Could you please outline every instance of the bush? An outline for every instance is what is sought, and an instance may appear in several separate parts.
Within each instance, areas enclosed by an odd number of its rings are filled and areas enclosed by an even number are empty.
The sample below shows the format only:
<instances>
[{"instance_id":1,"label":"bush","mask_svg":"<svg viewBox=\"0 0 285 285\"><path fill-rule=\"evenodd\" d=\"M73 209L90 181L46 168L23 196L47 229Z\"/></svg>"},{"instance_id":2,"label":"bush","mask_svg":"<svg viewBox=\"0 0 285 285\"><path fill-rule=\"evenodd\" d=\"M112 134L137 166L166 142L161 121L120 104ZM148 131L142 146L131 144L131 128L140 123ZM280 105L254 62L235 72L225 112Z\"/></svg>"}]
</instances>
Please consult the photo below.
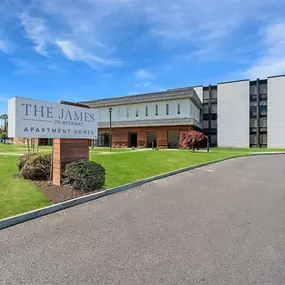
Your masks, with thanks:
<instances>
[{"instance_id":1,"label":"bush","mask_svg":"<svg viewBox=\"0 0 285 285\"><path fill-rule=\"evenodd\" d=\"M4 131L0 133L0 139L8 139L8 133L5 131Z\"/></svg>"},{"instance_id":2,"label":"bush","mask_svg":"<svg viewBox=\"0 0 285 285\"><path fill-rule=\"evenodd\" d=\"M105 170L100 164L90 161L83 160L75 162L66 165L65 174L66 179L65 179L64 183L70 183L74 188L86 191L87 192L102 189L105 183Z\"/></svg>"},{"instance_id":3,"label":"bush","mask_svg":"<svg viewBox=\"0 0 285 285\"><path fill-rule=\"evenodd\" d=\"M19 170L20 171L21 171L27 161L31 159L33 157L39 154L37 153L28 153L19 157L17 162L17 166Z\"/></svg>"},{"instance_id":4,"label":"bush","mask_svg":"<svg viewBox=\"0 0 285 285\"><path fill-rule=\"evenodd\" d=\"M192 149L193 151L196 149L202 148L206 148L208 144L208 137L203 134L203 133L196 131L192 131L190 132L182 132L181 131L179 144L184 148Z\"/></svg>"},{"instance_id":5,"label":"bush","mask_svg":"<svg viewBox=\"0 0 285 285\"><path fill-rule=\"evenodd\" d=\"M29 160L27 160L21 170L21 174L25 179L36 180L41 180L39 181L45 180L49 180L50 176L51 166L51 161L52 159L51 154L33 154L35 155L31 155Z\"/></svg>"}]
</instances>

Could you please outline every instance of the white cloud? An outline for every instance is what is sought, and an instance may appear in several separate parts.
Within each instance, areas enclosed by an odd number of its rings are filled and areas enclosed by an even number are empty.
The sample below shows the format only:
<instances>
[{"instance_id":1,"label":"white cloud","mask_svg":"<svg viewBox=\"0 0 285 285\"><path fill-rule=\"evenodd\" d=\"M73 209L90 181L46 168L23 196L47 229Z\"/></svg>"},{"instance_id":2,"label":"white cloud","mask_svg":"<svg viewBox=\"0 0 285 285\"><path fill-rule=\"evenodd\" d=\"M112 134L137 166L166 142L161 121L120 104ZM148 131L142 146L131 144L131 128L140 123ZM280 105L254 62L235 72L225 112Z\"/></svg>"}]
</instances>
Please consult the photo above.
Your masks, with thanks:
<instances>
[{"instance_id":1,"label":"white cloud","mask_svg":"<svg viewBox=\"0 0 285 285\"><path fill-rule=\"evenodd\" d=\"M3 52L7 52L6 45L4 42L5 41L0 41L0 50L5 51Z\"/></svg>"},{"instance_id":2,"label":"white cloud","mask_svg":"<svg viewBox=\"0 0 285 285\"><path fill-rule=\"evenodd\" d=\"M19 16L27 37L33 41L35 45L35 50L39 53L44 56L48 56L48 53L46 49L48 44L52 41L52 37L50 33L49 28L46 23L42 18L36 17L31 16L26 13L21 13Z\"/></svg>"},{"instance_id":3,"label":"white cloud","mask_svg":"<svg viewBox=\"0 0 285 285\"><path fill-rule=\"evenodd\" d=\"M97 64L113 66L119 66L123 63L119 60L107 59L101 58L92 54L86 52L75 44L75 43L71 41L61 40L56 40L55 44L59 47L64 55L69 59L73 61L80 61L85 62L92 67L96 68Z\"/></svg>"},{"instance_id":4,"label":"white cloud","mask_svg":"<svg viewBox=\"0 0 285 285\"><path fill-rule=\"evenodd\" d=\"M15 45L10 42L6 40L0 40L0 51L2 51L6 53L13 53L16 48L16 45Z\"/></svg>"},{"instance_id":5,"label":"white cloud","mask_svg":"<svg viewBox=\"0 0 285 285\"><path fill-rule=\"evenodd\" d=\"M154 74L147 69L138 69L135 73L135 77L140 80L148 80L153 79L155 78Z\"/></svg>"},{"instance_id":6,"label":"white cloud","mask_svg":"<svg viewBox=\"0 0 285 285\"><path fill-rule=\"evenodd\" d=\"M263 26L271 23L277 19L283 19L284 4L279 0L262 1L258 0L159 0L67 0L11 0L3 2L11 4L1 10L2 2L0 0L0 10L6 19L13 9L20 19L26 36L33 42L35 51L45 56L55 58L59 51L72 61L81 61L95 68L102 65L111 66L121 66L122 61L115 59L116 55L125 56L127 50L131 52L136 48L140 50L151 47L154 51L168 50L162 56L171 58L180 54L192 55L191 59L196 62L197 58L212 60L219 56L225 58L231 58L233 48L238 48L239 43L249 44L245 36L253 32L245 30L247 23L251 23L250 27L258 25ZM146 80L150 79L145 72ZM0 19L0 26L4 20Z\"/></svg>"},{"instance_id":7,"label":"white cloud","mask_svg":"<svg viewBox=\"0 0 285 285\"><path fill-rule=\"evenodd\" d=\"M142 8L145 13L147 20L151 25L151 30L154 35L164 38L173 43L200 42L220 39L228 36L234 29L254 15L258 15L259 12L263 12L265 8L270 6L267 1L249 0L251 1L229 0L205 0L201 1L195 0L182 0L170 1L160 0L154 1L149 0L141 2Z\"/></svg>"},{"instance_id":8,"label":"white cloud","mask_svg":"<svg viewBox=\"0 0 285 285\"><path fill-rule=\"evenodd\" d=\"M80 18L76 7L71 4L62 5L67 1L63 0L62 1L46 3L44 0L41 5L35 6L40 11L51 14L48 16L55 21L44 19L38 16L32 16L29 10L24 11L18 15L25 32L26 37L30 39L34 44L35 51L44 56L51 57L56 53L56 47L70 60L75 61L81 61L86 63L93 68L98 68L99 65L114 66L119 66L123 64L122 60L114 59L108 54L108 48L93 36L92 31L92 25L93 18L87 17L87 21L83 21L84 17ZM62 24L55 27L54 22L60 22ZM66 14L67 10L70 14Z\"/></svg>"},{"instance_id":9,"label":"white cloud","mask_svg":"<svg viewBox=\"0 0 285 285\"><path fill-rule=\"evenodd\" d=\"M71 60L76 61L74 60L78 60L80 51L74 44L74 43L70 41L66 41L56 40L56 44L61 50L64 55Z\"/></svg>"},{"instance_id":10,"label":"white cloud","mask_svg":"<svg viewBox=\"0 0 285 285\"><path fill-rule=\"evenodd\" d=\"M244 72L245 76L250 78L263 77L267 77L271 75L276 75L285 73L285 53L284 55L285 47L285 23L276 23L267 26L263 33L263 46L264 46L262 55L259 58L254 64L254 65L249 68Z\"/></svg>"},{"instance_id":11,"label":"white cloud","mask_svg":"<svg viewBox=\"0 0 285 285\"><path fill-rule=\"evenodd\" d=\"M33 61L33 62L19 58L11 58L11 63L16 67L15 74L36 74L48 72L50 71L53 72L55 71L63 73L69 72L67 68L66 68L62 65L58 63L53 62L49 59L47 59L40 61Z\"/></svg>"}]
</instances>

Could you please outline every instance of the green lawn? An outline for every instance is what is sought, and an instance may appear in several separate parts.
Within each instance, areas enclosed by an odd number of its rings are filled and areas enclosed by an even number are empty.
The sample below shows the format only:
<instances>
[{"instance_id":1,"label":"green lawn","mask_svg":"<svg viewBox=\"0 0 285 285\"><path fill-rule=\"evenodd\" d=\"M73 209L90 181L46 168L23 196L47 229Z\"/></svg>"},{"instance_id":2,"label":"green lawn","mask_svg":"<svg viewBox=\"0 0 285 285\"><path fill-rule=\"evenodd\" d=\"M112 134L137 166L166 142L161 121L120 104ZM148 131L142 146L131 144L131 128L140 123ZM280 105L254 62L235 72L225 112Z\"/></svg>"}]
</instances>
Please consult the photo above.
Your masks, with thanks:
<instances>
[{"instance_id":1,"label":"green lawn","mask_svg":"<svg viewBox=\"0 0 285 285\"><path fill-rule=\"evenodd\" d=\"M90 148L90 153L106 152L110 152L110 148L102 147L97 147L95 148ZM130 148L113 148L112 147L111 152L123 152L132 151L132 149Z\"/></svg>"},{"instance_id":2,"label":"green lawn","mask_svg":"<svg viewBox=\"0 0 285 285\"><path fill-rule=\"evenodd\" d=\"M12 145L8 145L0 144L0 153L8 153L12 152L13 153L19 153L17 154L27 153L28 151L28 147L24 146ZM45 147L41 146L38 151L47 152L51 151L51 147ZM36 152L36 147L35 150Z\"/></svg>"},{"instance_id":3,"label":"green lawn","mask_svg":"<svg viewBox=\"0 0 285 285\"><path fill-rule=\"evenodd\" d=\"M95 148L90 150L90 159L99 163L105 167L107 175L106 178L106 188L110 188L167 172L185 167L236 155L249 154L253 152L272 151L283 151L280 149L249 149L221 148L214 149L209 152L193 152L182 150L161 150L157 151L150 150L138 152L130 149L112 149L113 154L103 154L110 151L108 148ZM17 172L16 164L17 154L28 152L27 149L21 146L14 146L0 145L0 218L3 218L46 206L50 204L40 189L28 182L21 179L12 179L13 174ZM51 147L41 147L39 151L50 152ZM12 155L7 155L3 153L9 153Z\"/></svg>"},{"instance_id":4,"label":"green lawn","mask_svg":"<svg viewBox=\"0 0 285 285\"><path fill-rule=\"evenodd\" d=\"M27 146L13 145L8 145L0 144L0 153L7 152L19 153L19 154L28 152L28 148ZM90 153L106 152L110 152L110 148L104 147L97 147L95 148L90 148ZM121 152L132 151L132 149L130 148L113 148L112 147L111 152ZM44 152L50 152L52 151L52 147L48 146L40 146L39 149L39 151ZM38 148L35 148L35 152L37 149Z\"/></svg>"},{"instance_id":5,"label":"green lawn","mask_svg":"<svg viewBox=\"0 0 285 285\"><path fill-rule=\"evenodd\" d=\"M229 150L214 150L209 153L203 152L198 152L194 153L187 151L154 151L150 150L148 151L129 153L123 153L119 155L101 155L91 154L90 159L103 165L106 170L107 176L106 187L109 188L129 183L141 179L153 176L178 169L185 168L185 167L219 159L236 155L248 153L247 151Z\"/></svg>"},{"instance_id":6,"label":"green lawn","mask_svg":"<svg viewBox=\"0 0 285 285\"><path fill-rule=\"evenodd\" d=\"M0 155L0 219L10 216L19 214L25 212L43 207L51 204L50 202L41 191L41 190L29 182L22 179L13 179L12 177L17 171L16 164L17 156L10 156Z\"/></svg>"}]
</instances>

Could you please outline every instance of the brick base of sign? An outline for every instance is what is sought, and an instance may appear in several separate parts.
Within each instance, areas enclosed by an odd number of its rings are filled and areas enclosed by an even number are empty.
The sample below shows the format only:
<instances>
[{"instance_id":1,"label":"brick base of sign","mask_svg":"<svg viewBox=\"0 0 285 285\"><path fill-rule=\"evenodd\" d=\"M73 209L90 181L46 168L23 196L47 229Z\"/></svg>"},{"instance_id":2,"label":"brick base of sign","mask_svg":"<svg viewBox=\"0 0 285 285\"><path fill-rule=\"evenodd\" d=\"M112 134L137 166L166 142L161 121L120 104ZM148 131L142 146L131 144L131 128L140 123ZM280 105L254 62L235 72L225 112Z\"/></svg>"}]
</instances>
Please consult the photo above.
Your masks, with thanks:
<instances>
[{"instance_id":1,"label":"brick base of sign","mask_svg":"<svg viewBox=\"0 0 285 285\"><path fill-rule=\"evenodd\" d=\"M65 165L72 162L80 160L89 160L89 139L54 139L53 144L53 185L61 185L61 180L62 174L65 169Z\"/></svg>"}]
</instances>

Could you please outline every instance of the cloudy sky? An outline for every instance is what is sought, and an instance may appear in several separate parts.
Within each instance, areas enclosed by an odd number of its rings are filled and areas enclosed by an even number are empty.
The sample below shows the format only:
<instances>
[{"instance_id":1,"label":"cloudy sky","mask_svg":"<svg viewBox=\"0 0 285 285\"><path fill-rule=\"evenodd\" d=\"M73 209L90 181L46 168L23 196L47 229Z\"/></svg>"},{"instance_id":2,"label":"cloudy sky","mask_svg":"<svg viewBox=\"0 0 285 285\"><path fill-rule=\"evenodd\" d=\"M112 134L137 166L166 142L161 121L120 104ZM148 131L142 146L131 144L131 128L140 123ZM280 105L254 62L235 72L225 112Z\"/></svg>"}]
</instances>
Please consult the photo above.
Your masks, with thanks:
<instances>
[{"instance_id":1,"label":"cloudy sky","mask_svg":"<svg viewBox=\"0 0 285 285\"><path fill-rule=\"evenodd\" d=\"M74 101L142 93L178 87L206 84L214 84L219 81L263 77L285 73L285 0L145 0L0 0L0 112L6 109L6 99L15 96L29 97L53 101L62 99Z\"/></svg>"}]
</instances>

